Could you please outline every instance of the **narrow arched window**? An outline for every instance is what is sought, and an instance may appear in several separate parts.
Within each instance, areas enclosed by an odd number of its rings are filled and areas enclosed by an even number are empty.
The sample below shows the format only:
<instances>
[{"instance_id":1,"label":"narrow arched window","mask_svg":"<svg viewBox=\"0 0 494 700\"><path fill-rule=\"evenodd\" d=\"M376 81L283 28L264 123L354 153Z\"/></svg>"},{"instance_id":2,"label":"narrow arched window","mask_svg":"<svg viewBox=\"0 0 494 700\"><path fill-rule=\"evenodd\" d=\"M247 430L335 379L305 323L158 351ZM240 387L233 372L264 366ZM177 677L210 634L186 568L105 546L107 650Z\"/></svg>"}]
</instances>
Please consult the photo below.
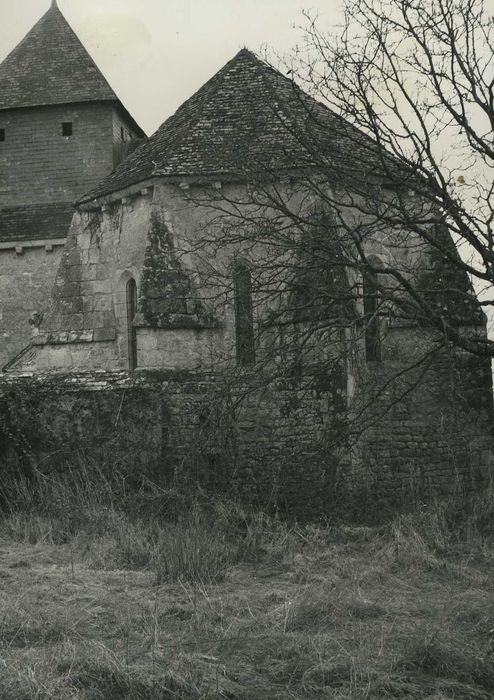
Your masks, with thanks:
<instances>
[{"instance_id":1,"label":"narrow arched window","mask_svg":"<svg viewBox=\"0 0 494 700\"><path fill-rule=\"evenodd\" d=\"M364 311L365 339L366 361L381 362L381 357L380 326L379 321L379 297L378 278L376 272L369 270L365 270L363 276L363 299Z\"/></svg>"},{"instance_id":2,"label":"narrow arched window","mask_svg":"<svg viewBox=\"0 0 494 700\"><path fill-rule=\"evenodd\" d=\"M134 370L137 366L137 341L136 330L134 326L134 321L137 311L137 288L135 280L131 278L127 281L126 292L127 318L128 350L128 365L130 370Z\"/></svg>"},{"instance_id":3,"label":"narrow arched window","mask_svg":"<svg viewBox=\"0 0 494 700\"><path fill-rule=\"evenodd\" d=\"M242 366L253 364L255 359L253 317L252 296L252 284L251 273L247 265L239 262L235 267L233 280L234 284L235 318L236 338L236 355L238 364Z\"/></svg>"}]
</instances>

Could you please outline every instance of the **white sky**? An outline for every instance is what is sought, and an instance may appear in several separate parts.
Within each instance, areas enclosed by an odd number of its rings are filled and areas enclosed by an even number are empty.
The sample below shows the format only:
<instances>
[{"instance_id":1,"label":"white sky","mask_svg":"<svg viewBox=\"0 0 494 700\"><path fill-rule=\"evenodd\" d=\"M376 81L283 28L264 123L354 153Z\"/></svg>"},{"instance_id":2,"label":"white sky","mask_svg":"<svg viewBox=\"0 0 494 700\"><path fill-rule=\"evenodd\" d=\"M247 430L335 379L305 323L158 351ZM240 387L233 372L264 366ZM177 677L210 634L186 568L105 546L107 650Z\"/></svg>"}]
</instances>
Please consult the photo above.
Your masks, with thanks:
<instances>
[{"instance_id":1,"label":"white sky","mask_svg":"<svg viewBox=\"0 0 494 700\"><path fill-rule=\"evenodd\" d=\"M300 25L304 24L303 9L316 12L329 30L337 25L340 15L340 0L59 0L58 4L64 15L86 47L119 97L147 133L151 133L191 95L244 46L258 52L267 45L279 53L288 53L301 37ZM51 0L0 0L1 15L0 34L0 61L13 49L49 7Z\"/></svg>"}]
</instances>

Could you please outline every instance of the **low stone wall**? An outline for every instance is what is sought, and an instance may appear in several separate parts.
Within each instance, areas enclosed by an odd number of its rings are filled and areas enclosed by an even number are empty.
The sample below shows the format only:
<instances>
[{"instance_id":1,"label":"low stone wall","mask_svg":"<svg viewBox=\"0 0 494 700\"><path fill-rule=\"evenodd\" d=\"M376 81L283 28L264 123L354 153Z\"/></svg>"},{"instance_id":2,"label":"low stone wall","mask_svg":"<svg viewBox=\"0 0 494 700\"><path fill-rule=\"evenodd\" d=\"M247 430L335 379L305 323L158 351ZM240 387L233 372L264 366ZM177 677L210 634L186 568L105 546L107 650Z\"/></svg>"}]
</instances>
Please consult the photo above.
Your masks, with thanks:
<instances>
[{"instance_id":1,"label":"low stone wall","mask_svg":"<svg viewBox=\"0 0 494 700\"><path fill-rule=\"evenodd\" d=\"M443 348L428 358L420 344L418 332L409 332L405 338L409 346L419 350L418 354L423 360L415 366L411 357L406 361L389 358L380 366L375 367L368 378L363 400L369 401L368 424L362 435L360 456L367 472L366 478L376 497L388 503L406 501L414 497L440 496L471 491L486 483L492 476L493 421L491 365L489 358L476 357L459 351L448 351Z\"/></svg>"},{"instance_id":2,"label":"low stone wall","mask_svg":"<svg viewBox=\"0 0 494 700\"><path fill-rule=\"evenodd\" d=\"M16 468L30 469L33 464L46 471L61 469L69 463L95 462L108 470L117 468L127 475L130 486L144 475L165 486L199 483L205 488L302 520L346 514L351 519L377 517L415 496L428 497L478 485L488 477L491 438L479 421L467 423L464 412L461 432L453 423L448 405L449 391L439 396L441 373L435 368L437 381L429 381L429 390L411 391L394 406L385 391L373 404L367 423L353 416L347 405L346 371L336 371L330 376L308 376L279 379L266 384L252 373L218 374L155 371L107 372L3 378L0 382L0 459Z\"/></svg>"},{"instance_id":3,"label":"low stone wall","mask_svg":"<svg viewBox=\"0 0 494 700\"><path fill-rule=\"evenodd\" d=\"M206 374L142 371L131 374L123 372L100 372L4 379L0 384L0 410L2 414L0 433L0 454L3 460L20 467L37 463L45 470L59 469L73 460L94 461L108 469L119 468L133 482L143 473L164 486L196 481L204 487L304 519L320 515L328 502L341 466L341 436L336 434L344 409L343 375L325 388L310 378L293 382L279 381L267 388L253 376L221 377Z\"/></svg>"}]
</instances>

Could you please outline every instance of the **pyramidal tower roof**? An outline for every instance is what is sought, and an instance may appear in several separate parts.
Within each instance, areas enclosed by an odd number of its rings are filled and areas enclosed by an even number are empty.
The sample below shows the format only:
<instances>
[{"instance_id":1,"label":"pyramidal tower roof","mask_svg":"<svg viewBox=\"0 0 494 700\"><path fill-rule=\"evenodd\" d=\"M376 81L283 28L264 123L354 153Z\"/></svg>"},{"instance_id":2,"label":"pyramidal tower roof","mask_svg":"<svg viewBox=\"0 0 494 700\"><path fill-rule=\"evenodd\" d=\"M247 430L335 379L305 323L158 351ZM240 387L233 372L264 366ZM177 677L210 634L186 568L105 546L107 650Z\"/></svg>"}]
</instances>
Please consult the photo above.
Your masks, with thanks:
<instances>
[{"instance_id":1,"label":"pyramidal tower roof","mask_svg":"<svg viewBox=\"0 0 494 700\"><path fill-rule=\"evenodd\" d=\"M122 162L120 166L95 189L82 198L80 204L96 199L153 177L222 177L243 178L253 173L277 172L281 170L311 168L325 160L339 164L369 161L369 153L374 147L364 134L319 102L301 90L294 81L268 65L245 47L190 98L146 141Z\"/></svg>"},{"instance_id":2,"label":"pyramidal tower roof","mask_svg":"<svg viewBox=\"0 0 494 700\"><path fill-rule=\"evenodd\" d=\"M0 65L0 109L106 100L118 101L118 98L64 17L57 5L56 0L52 0L51 7Z\"/></svg>"}]
</instances>

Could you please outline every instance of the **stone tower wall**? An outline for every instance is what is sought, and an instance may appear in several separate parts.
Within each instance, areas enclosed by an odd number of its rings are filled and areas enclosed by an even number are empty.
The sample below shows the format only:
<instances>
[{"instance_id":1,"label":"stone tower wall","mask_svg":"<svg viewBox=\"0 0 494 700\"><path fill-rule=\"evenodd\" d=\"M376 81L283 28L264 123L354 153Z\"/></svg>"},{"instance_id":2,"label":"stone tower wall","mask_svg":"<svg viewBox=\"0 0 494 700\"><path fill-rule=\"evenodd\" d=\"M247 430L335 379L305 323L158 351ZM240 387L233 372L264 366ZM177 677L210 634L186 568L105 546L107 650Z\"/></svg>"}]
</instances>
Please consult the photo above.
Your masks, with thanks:
<instances>
[{"instance_id":1,"label":"stone tower wall","mask_svg":"<svg viewBox=\"0 0 494 700\"><path fill-rule=\"evenodd\" d=\"M98 182L112 171L114 163L113 149L114 139L113 131L114 111L111 104L99 103L51 106L0 111L0 128L5 129L5 141L0 143L0 207L27 204L74 201L95 186ZM73 136L67 137L62 135L62 122L73 122Z\"/></svg>"}]
</instances>

